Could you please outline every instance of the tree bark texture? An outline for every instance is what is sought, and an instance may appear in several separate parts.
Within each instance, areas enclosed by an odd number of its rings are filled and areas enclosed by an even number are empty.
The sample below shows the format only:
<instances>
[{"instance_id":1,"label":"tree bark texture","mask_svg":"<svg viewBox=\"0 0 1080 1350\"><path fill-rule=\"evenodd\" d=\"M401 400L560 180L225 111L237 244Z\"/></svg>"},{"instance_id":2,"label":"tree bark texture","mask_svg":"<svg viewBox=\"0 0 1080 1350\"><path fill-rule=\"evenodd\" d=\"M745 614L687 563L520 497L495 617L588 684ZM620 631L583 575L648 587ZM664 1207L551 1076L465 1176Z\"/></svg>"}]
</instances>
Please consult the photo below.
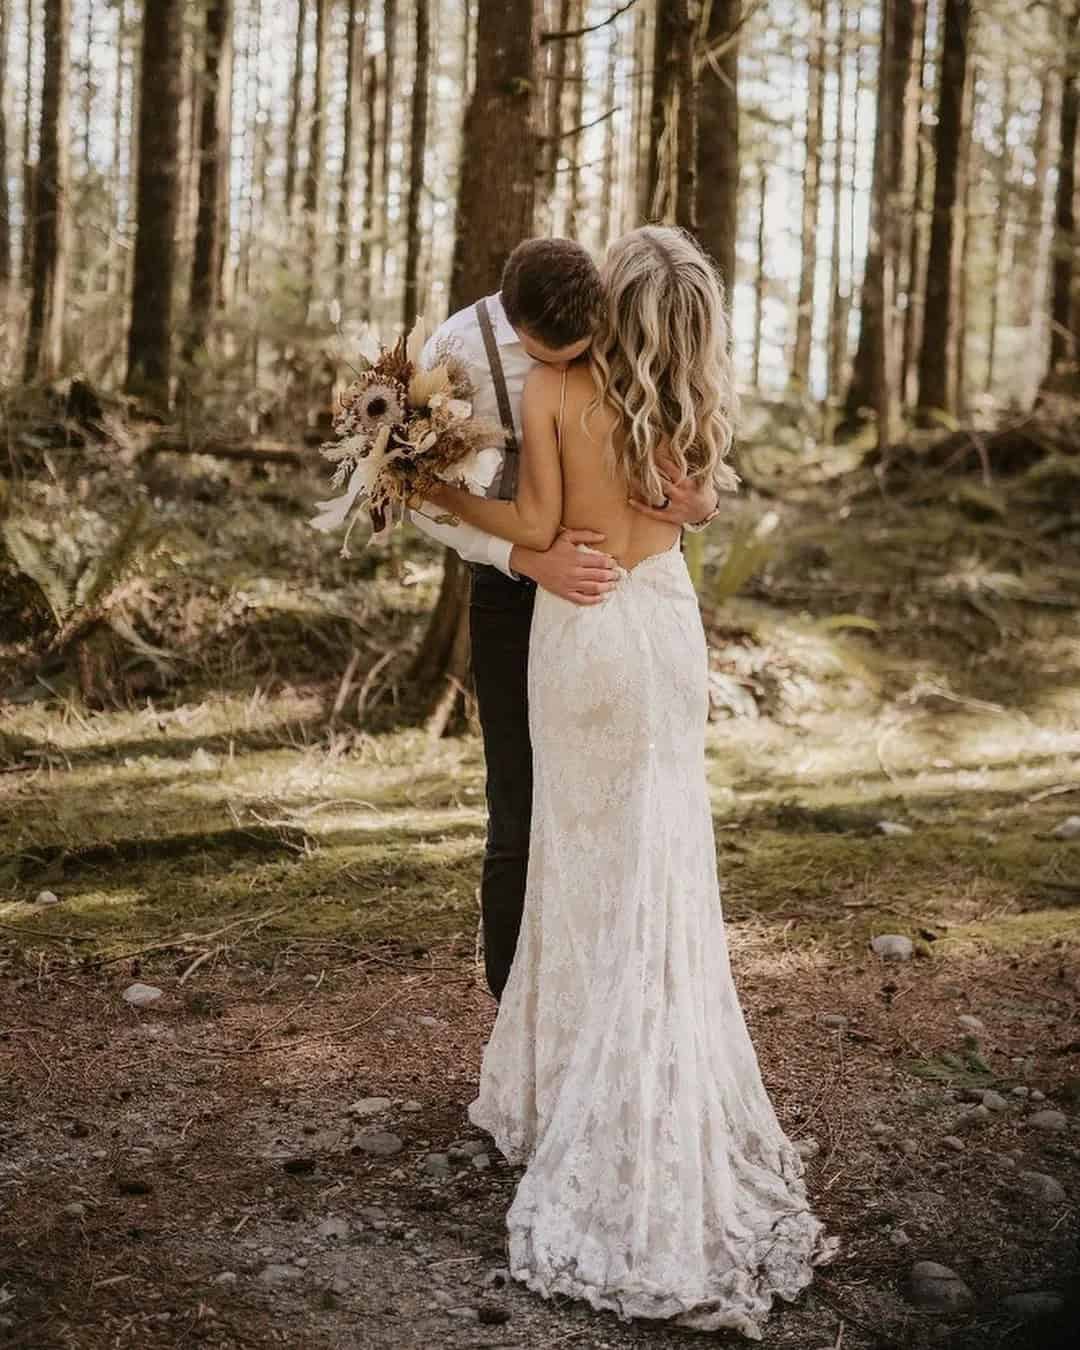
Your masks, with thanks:
<instances>
[{"instance_id":1,"label":"tree bark texture","mask_svg":"<svg viewBox=\"0 0 1080 1350\"><path fill-rule=\"evenodd\" d=\"M24 361L24 377L28 382L38 378L50 379L59 372L62 360L62 323L64 307L68 193L68 79L70 19L70 0L46 0L44 11L44 63L41 100L39 151L33 198L32 268L28 322Z\"/></svg>"}]
</instances>

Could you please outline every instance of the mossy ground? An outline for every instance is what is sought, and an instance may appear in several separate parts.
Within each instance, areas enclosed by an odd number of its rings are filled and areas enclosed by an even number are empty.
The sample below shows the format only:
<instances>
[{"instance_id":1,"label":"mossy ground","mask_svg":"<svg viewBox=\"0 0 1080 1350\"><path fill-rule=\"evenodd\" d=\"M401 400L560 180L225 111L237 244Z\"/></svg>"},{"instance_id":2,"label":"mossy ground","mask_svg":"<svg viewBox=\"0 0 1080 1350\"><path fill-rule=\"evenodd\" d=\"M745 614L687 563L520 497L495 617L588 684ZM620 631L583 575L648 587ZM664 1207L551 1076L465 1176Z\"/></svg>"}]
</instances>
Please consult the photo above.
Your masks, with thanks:
<instances>
[{"instance_id":1,"label":"mossy ground","mask_svg":"<svg viewBox=\"0 0 1080 1350\"><path fill-rule=\"evenodd\" d=\"M403 1289L397 1247L374 1246L373 1288L335 1300L312 1286L270 1305L246 1266L227 1301L210 1283L244 1226L277 1251L282 1206L314 1224L328 1202L400 1206L403 1232L425 1233L449 1266L496 1257L514 1174L502 1168L434 1197L418 1177L425 1151L460 1136L491 1014L475 955L484 816L482 749L475 733L432 741L410 707L407 666L438 575L435 558L416 544L346 566L299 518L300 487L277 484L233 477L231 499L187 497L179 475L164 485L190 514L190 558L148 636L179 652L171 678L120 708L90 712L64 687L20 689L0 711L0 1071L13 1240L0 1270L0 1309L24 1344L96 1350L136 1335L150 1345L288 1346L666 1345L680 1339L511 1296L513 1321L490 1342L424 1303L428 1269ZM1076 537L1069 500L1031 501L1018 486L1004 516L973 520L961 489L939 484L933 502L883 500L872 482L808 464L797 488L738 506L710 537L703 590L714 673L743 711L710 724L708 758L724 904L740 995L785 1128L823 1143L810 1175L817 1204L847 1244L846 1263L778 1321L768 1346L924 1346L945 1341L902 1293L911 1258L955 1263L988 1301L947 1324L955 1346L1018 1345L992 1298L1011 1289L1068 1283L1080 1176L1075 1135L1043 1142L1010 1114L959 1155L939 1143L954 1126L949 1087L1031 1085L1075 1115L1080 944L1080 843L1051 833L1080 807L1080 587L1061 542ZM418 1099L423 1112L393 1125L405 1139L402 1168L320 1153L315 1185L302 1189L258 1144L266 1136L305 1149L343 1104L366 1093ZM770 507L781 516L774 556L735 600L711 596L736 517ZM1061 1213L1035 1212L1000 1182L1006 1148L1019 1166L1054 1172L1071 1196ZM147 1200L116 1190L115 1177L146 1145L148 1121L172 1139ZM917 946L911 965L882 967L867 941L880 932L908 933ZM166 989L159 1012L137 1016L118 997L136 976ZM337 720L330 715L353 652L356 678ZM956 1016L976 1012L989 1029L971 1045ZM905 1218L905 1204L940 1192L942 1209ZM74 1192L90 1207L78 1225L62 1217ZM357 687L387 657L356 716ZM903 1220L914 1243L904 1251L889 1236ZM847 1032L826 1029L824 1012L848 1016ZM131 1234L152 1235L152 1260Z\"/></svg>"}]
</instances>

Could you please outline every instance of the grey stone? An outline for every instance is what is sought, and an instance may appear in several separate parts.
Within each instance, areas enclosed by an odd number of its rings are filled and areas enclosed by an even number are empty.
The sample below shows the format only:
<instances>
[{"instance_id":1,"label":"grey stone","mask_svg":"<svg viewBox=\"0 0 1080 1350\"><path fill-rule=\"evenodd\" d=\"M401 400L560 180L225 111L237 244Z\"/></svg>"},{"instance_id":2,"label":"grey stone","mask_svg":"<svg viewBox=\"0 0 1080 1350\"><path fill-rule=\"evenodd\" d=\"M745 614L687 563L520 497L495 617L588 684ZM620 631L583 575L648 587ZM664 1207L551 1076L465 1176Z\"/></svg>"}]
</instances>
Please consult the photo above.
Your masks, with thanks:
<instances>
[{"instance_id":1,"label":"grey stone","mask_svg":"<svg viewBox=\"0 0 1080 1350\"><path fill-rule=\"evenodd\" d=\"M1031 1320L1059 1313L1064 1306L1064 1298L1055 1291L1026 1291L1007 1295L1002 1300L1002 1304L1013 1314L1027 1320Z\"/></svg>"},{"instance_id":2,"label":"grey stone","mask_svg":"<svg viewBox=\"0 0 1080 1350\"><path fill-rule=\"evenodd\" d=\"M418 1023L428 1028L440 1028L443 1024L438 1018L428 1015L424 1015L417 1018Z\"/></svg>"},{"instance_id":3,"label":"grey stone","mask_svg":"<svg viewBox=\"0 0 1080 1350\"><path fill-rule=\"evenodd\" d=\"M81 1218L85 1216L86 1212L86 1206L81 1202L72 1202L63 1206L63 1212L70 1217L75 1218Z\"/></svg>"},{"instance_id":4,"label":"grey stone","mask_svg":"<svg viewBox=\"0 0 1080 1350\"><path fill-rule=\"evenodd\" d=\"M423 1169L428 1175L439 1177L448 1177L452 1171L449 1159L446 1154L438 1153L431 1153L424 1160Z\"/></svg>"},{"instance_id":5,"label":"grey stone","mask_svg":"<svg viewBox=\"0 0 1080 1350\"><path fill-rule=\"evenodd\" d=\"M409 1100L402 1103L402 1111L409 1113L417 1113L423 1111L423 1106L421 1102L413 1100Z\"/></svg>"},{"instance_id":6,"label":"grey stone","mask_svg":"<svg viewBox=\"0 0 1080 1350\"><path fill-rule=\"evenodd\" d=\"M1034 1102L1040 1102L1045 1100L1045 1095L1040 1089L1033 1089L1030 1094L1030 1099Z\"/></svg>"},{"instance_id":7,"label":"grey stone","mask_svg":"<svg viewBox=\"0 0 1080 1350\"><path fill-rule=\"evenodd\" d=\"M1075 815L1064 818L1051 832L1052 837L1067 840L1080 838L1080 815Z\"/></svg>"},{"instance_id":8,"label":"grey stone","mask_svg":"<svg viewBox=\"0 0 1080 1350\"><path fill-rule=\"evenodd\" d=\"M123 991L122 998L131 1006L140 1008L149 1006L163 997L163 991L159 988L136 982Z\"/></svg>"},{"instance_id":9,"label":"grey stone","mask_svg":"<svg viewBox=\"0 0 1080 1350\"><path fill-rule=\"evenodd\" d=\"M974 1294L957 1273L948 1267L932 1261L920 1261L913 1264L910 1277L912 1299L918 1306L943 1311L957 1311L970 1307L974 1302Z\"/></svg>"},{"instance_id":10,"label":"grey stone","mask_svg":"<svg viewBox=\"0 0 1080 1350\"><path fill-rule=\"evenodd\" d=\"M350 1236L350 1226L347 1220L334 1216L325 1219L318 1225L317 1234L318 1238L345 1241Z\"/></svg>"},{"instance_id":11,"label":"grey stone","mask_svg":"<svg viewBox=\"0 0 1080 1350\"><path fill-rule=\"evenodd\" d=\"M360 1099L349 1106L348 1113L357 1116L368 1116L382 1113L388 1110L392 1104L391 1098L374 1096Z\"/></svg>"},{"instance_id":12,"label":"grey stone","mask_svg":"<svg viewBox=\"0 0 1080 1350\"><path fill-rule=\"evenodd\" d=\"M841 1014L825 1014L822 1018L822 1024L831 1028L842 1029L846 1027L848 1023L847 1017Z\"/></svg>"},{"instance_id":13,"label":"grey stone","mask_svg":"<svg viewBox=\"0 0 1080 1350\"><path fill-rule=\"evenodd\" d=\"M363 1206L357 1211L364 1222L376 1228L385 1226L389 1219L387 1212L379 1206Z\"/></svg>"},{"instance_id":14,"label":"grey stone","mask_svg":"<svg viewBox=\"0 0 1080 1350\"><path fill-rule=\"evenodd\" d=\"M213 1284L220 1286L230 1286L236 1284L238 1280L238 1275L232 1271L222 1271L214 1279Z\"/></svg>"},{"instance_id":15,"label":"grey stone","mask_svg":"<svg viewBox=\"0 0 1080 1350\"><path fill-rule=\"evenodd\" d=\"M358 1133L354 1138L352 1144L352 1150L378 1156L392 1156L401 1151L404 1146L403 1140L398 1136L387 1131L367 1130Z\"/></svg>"},{"instance_id":16,"label":"grey stone","mask_svg":"<svg viewBox=\"0 0 1080 1350\"><path fill-rule=\"evenodd\" d=\"M906 1138L901 1141L900 1146L903 1152L908 1155L913 1155L919 1152L919 1145L917 1141L911 1138Z\"/></svg>"},{"instance_id":17,"label":"grey stone","mask_svg":"<svg viewBox=\"0 0 1080 1350\"><path fill-rule=\"evenodd\" d=\"M810 1137L795 1142L795 1147L801 1158L804 1160L815 1157L820 1150L820 1144L814 1137Z\"/></svg>"},{"instance_id":18,"label":"grey stone","mask_svg":"<svg viewBox=\"0 0 1080 1350\"><path fill-rule=\"evenodd\" d=\"M905 961L912 958L914 947L910 938L900 934L880 934L871 939L871 946L875 953L885 960Z\"/></svg>"},{"instance_id":19,"label":"grey stone","mask_svg":"<svg viewBox=\"0 0 1080 1350\"><path fill-rule=\"evenodd\" d=\"M993 1118L992 1113L985 1104L981 1103L962 1115L956 1123L958 1128L971 1128L985 1124Z\"/></svg>"},{"instance_id":20,"label":"grey stone","mask_svg":"<svg viewBox=\"0 0 1080 1350\"><path fill-rule=\"evenodd\" d=\"M48 906L60 903L60 899L55 893L50 890L42 890L37 895L35 899L35 903L40 906Z\"/></svg>"},{"instance_id":21,"label":"grey stone","mask_svg":"<svg viewBox=\"0 0 1080 1350\"><path fill-rule=\"evenodd\" d=\"M1044 1109L1034 1113L1028 1118L1028 1123L1035 1128L1048 1133L1058 1133L1065 1130L1067 1123L1064 1113L1051 1109Z\"/></svg>"},{"instance_id":22,"label":"grey stone","mask_svg":"<svg viewBox=\"0 0 1080 1350\"><path fill-rule=\"evenodd\" d=\"M1035 1198L1046 1203L1063 1203L1067 1201L1067 1193L1057 1179L1047 1174L1030 1170L1023 1170L1018 1173L1018 1178L1023 1184L1025 1189Z\"/></svg>"},{"instance_id":23,"label":"grey stone","mask_svg":"<svg viewBox=\"0 0 1080 1350\"><path fill-rule=\"evenodd\" d=\"M991 1111L998 1112L1007 1110L1009 1104L1006 1098L996 1091L990 1090L985 1090L982 1095L982 1104Z\"/></svg>"},{"instance_id":24,"label":"grey stone","mask_svg":"<svg viewBox=\"0 0 1080 1350\"><path fill-rule=\"evenodd\" d=\"M911 827L901 823L887 820L882 820L877 822L876 827L877 831L883 835L895 837L906 836L911 836L914 832Z\"/></svg>"},{"instance_id":25,"label":"grey stone","mask_svg":"<svg viewBox=\"0 0 1080 1350\"><path fill-rule=\"evenodd\" d=\"M489 1169L491 1165L491 1159L487 1153L481 1153L472 1156L472 1165L476 1170L481 1171Z\"/></svg>"},{"instance_id":26,"label":"grey stone","mask_svg":"<svg viewBox=\"0 0 1080 1350\"><path fill-rule=\"evenodd\" d=\"M985 1025L980 1018L972 1014L959 1014L957 1020L959 1024L971 1031L980 1031L985 1030Z\"/></svg>"},{"instance_id":27,"label":"grey stone","mask_svg":"<svg viewBox=\"0 0 1080 1350\"><path fill-rule=\"evenodd\" d=\"M952 1150L958 1152L964 1151L964 1144L962 1140L955 1135L945 1135L942 1140L943 1145Z\"/></svg>"},{"instance_id":28,"label":"grey stone","mask_svg":"<svg viewBox=\"0 0 1080 1350\"><path fill-rule=\"evenodd\" d=\"M490 1268L485 1274L482 1283L485 1288L503 1287L509 1284L510 1278L509 1268L502 1266Z\"/></svg>"},{"instance_id":29,"label":"grey stone","mask_svg":"<svg viewBox=\"0 0 1080 1350\"><path fill-rule=\"evenodd\" d=\"M896 1228L890 1234L890 1241L894 1246L901 1247L908 1245L911 1239L903 1228Z\"/></svg>"},{"instance_id":30,"label":"grey stone","mask_svg":"<svg viewBox=\"0 0 1080 1350\"><path fill-rule=\"evenodd\" d=\"M270 1263L260 1273L259 1278L262 1283L272 1286L279 1286L293 1281L302 1278L303 1272L298 1265L279 1263Z\"/></svg>"}]
</instances>

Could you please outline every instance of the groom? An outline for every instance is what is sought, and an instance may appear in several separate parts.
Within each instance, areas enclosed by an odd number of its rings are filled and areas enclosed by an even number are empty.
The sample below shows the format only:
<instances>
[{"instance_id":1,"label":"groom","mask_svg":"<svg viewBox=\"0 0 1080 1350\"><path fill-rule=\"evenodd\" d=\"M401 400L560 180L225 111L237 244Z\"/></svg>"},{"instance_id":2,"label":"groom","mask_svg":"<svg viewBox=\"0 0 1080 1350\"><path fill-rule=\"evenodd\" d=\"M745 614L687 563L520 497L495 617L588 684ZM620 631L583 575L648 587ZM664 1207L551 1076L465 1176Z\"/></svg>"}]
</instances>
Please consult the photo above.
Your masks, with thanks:
<instances>
[{"instance_id":1,"label":"groom","mask_svg":"<svg viewBox=\"0 0 1080 1350\"><path fill-rule=\"evenodd\" d=\"M579 551L579 542L596 549L604 537L594 531L564 531L547 552L538 552L498 539L468 524L437 524L437 507L410 513L415 524L435 539L454 548L472 569L470 628L475 685L487 767L488 830L481 885L485 972L490 991L499 1000L510 973L524 906L532 800L532 758L527 706L528 645L536 585L580 606L600 603L619 576L606 553ZM505 264L500 291L449 317L428 340L423 359L430 364L439 345L449 342L467 365L475 388L474 409L476 416L498 418L507 434L503 464L489 492L506 499L513 498L521 439L521 399L526 378L537 361L561 368L586 354L604 302L600 275L586 250L569 239L536 238L520 243ZM662 505L637 504L640 510L676 524L703 527L715 511L717 493L711 485L703 486L672 476Z\"/></svg>"}]
</instances>

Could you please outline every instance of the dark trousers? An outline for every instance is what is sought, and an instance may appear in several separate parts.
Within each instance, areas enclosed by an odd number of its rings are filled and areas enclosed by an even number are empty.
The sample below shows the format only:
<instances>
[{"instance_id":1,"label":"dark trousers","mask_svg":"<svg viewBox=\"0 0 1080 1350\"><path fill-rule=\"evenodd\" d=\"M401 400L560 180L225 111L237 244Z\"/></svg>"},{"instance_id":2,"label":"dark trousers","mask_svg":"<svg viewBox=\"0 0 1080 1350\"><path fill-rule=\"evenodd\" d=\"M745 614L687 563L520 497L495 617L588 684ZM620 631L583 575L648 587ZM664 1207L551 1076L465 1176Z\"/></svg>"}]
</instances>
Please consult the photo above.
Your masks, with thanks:
<instances>
[{"instance_id":1,"label":"dark trousers","mask_svg":"<svg viewBox=\"0 0 1080 1350\"><path fill-rule=\"evenodd\" d=\"M522 919L528 859L532 796L532 756L528 722L527 681L529 637L535 593L534 582L513 580L493 566L473 565L470 616L473 670L486 759L488 827L481 886L481 899L486 977L492 995L500 1000L511 968Z\"/></svg>"}]
</instances>

